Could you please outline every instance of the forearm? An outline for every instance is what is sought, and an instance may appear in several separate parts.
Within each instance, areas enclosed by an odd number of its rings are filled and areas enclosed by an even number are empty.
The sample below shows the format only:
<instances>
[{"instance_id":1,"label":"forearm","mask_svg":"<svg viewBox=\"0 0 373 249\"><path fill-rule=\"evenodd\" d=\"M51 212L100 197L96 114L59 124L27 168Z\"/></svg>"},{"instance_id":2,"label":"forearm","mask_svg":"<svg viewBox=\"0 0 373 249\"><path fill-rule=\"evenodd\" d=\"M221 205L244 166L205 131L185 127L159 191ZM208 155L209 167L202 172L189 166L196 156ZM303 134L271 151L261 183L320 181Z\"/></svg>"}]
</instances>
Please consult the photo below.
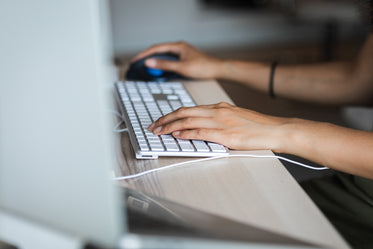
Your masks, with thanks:
<instances>
[{"instance_id":1,"label":"forearm","mask_svg":"<svg viewBox=\"0 0 373 249\"><path fill-rule=\"evenodd\" d=\"M329 63L305 65L278 65L275 72L274 79L274 92L276 96L311 102L327 104L346 104L355 103L359 100L354 99L355 94L351 94L351 84L354 84L354 79L351 77L353 68L352 63L346 62L338 62L336 63ZM227 60L221 62L219 66L217 78L239 82L251 88L264 92L269 92L270 63L262 63L248 62Z\"/></svg>"},{"instance_id":2,"label":"forearm","mask_svg":"<svg viewBox=\"0 0 373 249\"><path fill-rule=\"evenodd\" d=\"M276 71L274 89L277 96L321 104L342 105L362 105L369 104L370 96L364 99L364 89L356 76L354 62L333 62L331 63L320 63L307 65L285 66L279 66Z\"/></svg>"},{"instance_id":3,"label":"forearm","mask_svg":"<svg viewBox=\"0 0 373 249\"><path fill-rule=\"evenodd\" d=\"M293 119L292 121L284 125L281 133L283 137L279 146L275 151L297 155L333 169L373 179L373 132L360 131L342 127L326 123L316 122L297 119Z\"/></svg>"}]
</instances>

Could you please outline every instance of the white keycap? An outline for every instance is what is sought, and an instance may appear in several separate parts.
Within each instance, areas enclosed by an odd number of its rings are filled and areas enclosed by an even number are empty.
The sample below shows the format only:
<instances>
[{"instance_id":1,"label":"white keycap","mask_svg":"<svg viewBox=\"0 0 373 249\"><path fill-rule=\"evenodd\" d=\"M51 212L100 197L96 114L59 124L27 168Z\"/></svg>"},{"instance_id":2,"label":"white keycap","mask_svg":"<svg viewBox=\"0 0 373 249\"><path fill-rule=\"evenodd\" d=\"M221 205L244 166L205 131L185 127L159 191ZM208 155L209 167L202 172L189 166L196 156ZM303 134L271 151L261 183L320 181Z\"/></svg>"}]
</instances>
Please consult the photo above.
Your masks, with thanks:
<instances>
[{"instance_id":1,"label":"white keycap","mask_svg":"<svg viewBox=\"0 0 373 249\"><path fill-rule=\"evenodd\" d=\"M144 144L139 144L141 152L142 151L149 151L149 149L148 145Z\"/></svg>"},{"instance_id":2,"label":"white keycap","mask_svg":"<svg viewBox=\"0 0 373 249\"><path fill-rule=\"evenodd\" d=\"M207 145L204 141L198 140L192 140L192 142L194 145L197 151L202 152L206 152L210 151L209 147Z\"/></svg>"},{"instance_id":3,"label":"white keycap","mask_svg":"<svg viewBox=\"0 0 373 249\"><path fill-rule=\"evenodd\" d=\"M147 137L148 140L150 144L161 144L161 140L157 137Z\"/></svg>"},{"instance_id":4,"label":"white keycap","mask_svg":"<svg viewBox=\"0 0 373 249\"><path fill-rule=\"evenodd\" d=\"M152 94L160 94L161 92L162 91L158 88L151 88L151 90L150 90Z\"/></svg>"},{"instance_id":5,"label":"white keycap","mask_svg":"<svg viewBox=\"0 0 373 249\"><path fill-rule=\"evenodd\" d=\"M193 146L190 144L179 144L182 151L186 151L190 152L195 151Z\"/></svg>"},{"instance_id":6,"label":"white keycap","mask_svg":"<svg viewBox=\"0 0 373 249\"><path fill-rule=\"evenodd\" d=\"M181 105L180 101L170 101L171 106L173 110L176 110L180 108L181 106L182 108L182 103Z\"/></svg>"},{"instance_id":7,"label":"white keycap","mask_svg":"<svg viewBox=\"0 0 373 249\"><path fill-rule=\"evenodd\" d=\"M177 139L177 140L182 151L195 151L194 147L193 146L189 140Z\"/></svg>"},{"instance_id":8,"label":"white keycap","mask_svg":"<svg viewBox=\"0 0 373 249\"><path fill-rule=\"evenodd\" d=\"M143 100L146 102L150 102L154 101L154 99L152 95L142 95Z\"/></svg>"},{"instance_id":9,"label":"white keycap","mask_svg":"<svg viewBox=\"0 0 373 249\"><path fill-rule=\"evenodd\" d=\"M179 151L179 147L175 144L177 143L173 144L165 144L166 150L169 151Z\"/></svg>"},{"instance_id":10,"label":"white keycap","mask_svg":"<svg viewBox=\"0 0 373 249\"><path fill-rule=\"evenodd\" d=\"M147 144L147 142L145 138L143 137L136 137L139 144Z\"/></svg>"},{"instance_id":11,"label":"white keycap","mask_svg":"<svg viewBox=\"0 0 373 249\"><path fill-rule=\"evenodd\" d=\"M208 142L209 147L210 147L213 152L224 152L226 151L225 147L219 144Z\"/></svg>"},{"instance_id":12,"label":"white keycap","mask_svg":"<svg viewBox=\"0 0 373 249\"><path fill-rule=\"evenodd\" d=\"M186 144L190 144L192 143L188 140L182 139L176 139L179 144L183 144L182 143Z\"/></svg>"},{"instance_id":13,"label":"white keycap","mask_svg":"<svg viewBox=\"0 0 373 249\"><path fill-rule=\"evenodd\" d=\"M177 100L180 98L176 95L167 95L167 99L170 100Z\"/></svg>"},{"instance_id":14,"label":"white keycap","mask_svg":"<svg viewBox=\"0 0 373 249\"><path fill-rule=\"evenodd\" d=\"M151 150L154 151L164 151L164 149L162 145L154 145L150 144Z\"/></svg>"},{"instance_id":15,"label":"white keycap","mask_svg":"<svg viewBox=\"0 0 373 249\"><path fill-rule=\"evenodd\" d=\"M170 135L169 135L165 134L167 135L162 135L160 136L164 143L175 143L176 145L176 142L174 138Z\"/></svg>"}]
</instances>

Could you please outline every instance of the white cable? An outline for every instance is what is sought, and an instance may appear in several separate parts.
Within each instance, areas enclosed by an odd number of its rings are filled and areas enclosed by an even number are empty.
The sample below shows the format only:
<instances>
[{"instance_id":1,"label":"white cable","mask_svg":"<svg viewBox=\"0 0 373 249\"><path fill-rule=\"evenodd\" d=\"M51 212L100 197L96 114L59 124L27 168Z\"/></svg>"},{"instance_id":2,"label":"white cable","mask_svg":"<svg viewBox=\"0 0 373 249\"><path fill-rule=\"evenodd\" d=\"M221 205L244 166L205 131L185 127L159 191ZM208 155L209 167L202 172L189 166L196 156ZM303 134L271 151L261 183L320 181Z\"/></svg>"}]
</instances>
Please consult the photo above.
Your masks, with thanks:
<instances>
[{"instance_id":1,"label":"white cable","mask_svg":"<svg viewBox=\"0 0 373 249\"><path fill-rule=\"evenodd\" d=\"M121 180L126 180L139 177L145 175L155 172L187 164L195 163L210 160L225 158L234 157L239 157L260 158L275 158L289 162L303 167L315 170L325 170L330 168L324 167L315 167L295 161L281 156L273 155L260 155L240 154L236 154L234 155L225 155L219 156L200 159L192 160L179 163L176 163L161 167L145 171L135 174L124 176L119 177L115 177L112 179L116 181Z\"/></svg>"},{"instance_id":2,"label":"white cable","mask_svg":"<svg viewBox=\"0 0 373 249\"><path fill-rule=\"evenodd\" d=\"M119 133L124 132L128 132L128 128L121 129L117 129L121 126L120 125L124 123L124 119L121 113L118 112L114 110L109 110L107 111L115 115L121 119L121 121L115 125L114 129L113 127L113 132Z\"/></svg>"},{"instance_id":3,"label":"white cable","mask_svg":"<svg viewBox=\"0 0 373 249\"><path fill-rule=\"evenodd\" d=\"M120 129L118 129L119 126L125 122L123 120L121 121L115 125L114 129L113 127L113 132L119 133L123 132L127 132L128 130L128 128Z\"/></svg>"},{"instance_id":4,"label":"white cable","mask_svg":"<svg viewBox=\"0 0 373 249\"><path fill-rule=\"evenodd\" d=\"M124 129L114 130L113 131L113 132L120 133L124 132L128 132L128 128L122 128Z\"/></svg>"}]
</instances>

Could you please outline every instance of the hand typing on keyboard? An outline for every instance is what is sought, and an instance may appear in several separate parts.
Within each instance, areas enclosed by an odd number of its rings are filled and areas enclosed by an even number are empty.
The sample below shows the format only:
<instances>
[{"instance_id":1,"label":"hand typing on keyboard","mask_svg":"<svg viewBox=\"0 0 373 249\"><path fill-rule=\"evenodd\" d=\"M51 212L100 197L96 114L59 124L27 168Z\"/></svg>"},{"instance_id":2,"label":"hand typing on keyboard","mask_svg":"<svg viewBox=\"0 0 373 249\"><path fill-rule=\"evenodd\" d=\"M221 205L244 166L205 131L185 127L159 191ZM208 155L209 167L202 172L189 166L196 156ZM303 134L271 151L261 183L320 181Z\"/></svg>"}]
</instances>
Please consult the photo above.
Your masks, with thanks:
<instances>
[{"instance_id":1,"label":"hand typing on keyboard","mask_svg":"<svg viewBox=\"0 0 373 249\"><path fill-rule=\"evenodd\" d=\"M194 107L195 103L182 84L178 82L141 82L127 81L117 83L117 98L121 108L128 130L133 147L137 158L156 158L160 156L215 156L229 153L225 147L219 144L193 139L194 140L176 138L167 133L155 134L147 128L159 118L183 107Z\"/></svg>"},{"instance_id":2,"label":"hand typing on keyboard","mask_svg":"<svg viewBox=\"0 0 373 249\"><path fill-rule=\"evenodd\" d=\"M226 146L232 149L248 150L263 149L269 149L276 150L279 140L275 139L278 130L279 124L284 124L287 119L269 116L245 109L234 106L227 103L220 103L218 104L208 105L185 108L181 108L160 118L149 126L149 130L158 135L167 134L172 134L175 138L182 139L195 139L215 142Z\"/></svg>"}]
</instances>

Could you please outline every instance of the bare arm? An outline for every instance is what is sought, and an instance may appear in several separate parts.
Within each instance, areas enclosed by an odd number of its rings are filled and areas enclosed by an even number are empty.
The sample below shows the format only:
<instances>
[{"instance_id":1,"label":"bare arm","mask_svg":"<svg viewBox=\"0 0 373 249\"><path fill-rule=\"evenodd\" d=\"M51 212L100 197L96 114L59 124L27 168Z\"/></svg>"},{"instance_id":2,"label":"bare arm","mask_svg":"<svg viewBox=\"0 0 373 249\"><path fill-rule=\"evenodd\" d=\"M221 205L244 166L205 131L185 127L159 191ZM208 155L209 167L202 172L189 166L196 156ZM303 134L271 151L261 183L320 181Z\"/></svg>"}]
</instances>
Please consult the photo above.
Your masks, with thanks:
<instances>
[{"instance_id":1,"label":"bare arm","mask_svg":"<svg viewBox=\"0 0 373 249\"><path fill-rule=\"evenodd\" d=\"M335 62L333 63L322 63L303 65L278 65L274 74L274 92L276 96L316 103L333 104L345 104L346 100L343 95L347 93L351 86L351 82L349 79L351 74L352 62ZM269 92L269 86L270 64L266 63L262 63L235 61L226 61L221 64L222 71L218 78L235 81L243 84L258 91Z\"/></svg>"},{"instance_id":2,"label":"bare arm","mask_svg":"<svg viewBox=\"0 0 373 249\"><path fill-rule=\"evenodd\" d=\"M337 170L373 179L373 132L359 131L330 124L299 119L274 117L230 105L226 103L180 109L161 118L148 128L157 135L172 133L173 137L184 139L200 139L220 143L232 149L246 150L269 149L276 152L294 154Z\"/></svg>"},{"instance_id":3,"label":"bare arm","mask_svg":"<svg viewBox=\"0 0 373 249\"><path fill-rule=\"evenodd\" d=\"M340 105L354 104L355 105L373 105L373 85L373 33L368 38L364 46L355 60L346 62L318 63L306 65L292 65L286 66L279 65L275 71L274 84L274 91L277 96L317 103ZM226 79L236 81L258 90L268 92L268 86L270 70L270 65L264 63L260 63L236 61L227 60L219 64L218 78Z\"/></svg>"},{"instance_id":4,"label":"bare arm","mask_svg":"<svg viewBox=\"0 0 373 249\"><path fill-rule=\"evenodd\" d=\"M288 134L287 138L283 137L284 144L282 148L282 152L297 155L336 170L373 179L373 132L362 131L346 128L327 123L315 122L304 120L294 120L290 122L286 133Z\"/></svg>"},{"instance_id":5,"label":"bare arm","mask_svg":"<svg viewBox=\"0 0 373 249\"><path fill-rule=\"evenodd\" d=\"M355 60L346 62L320 63L305 65L279 65L276 70L274 80L274 91L277 96L317 103L340 105L373 105L373 85L373 34L370 34L358 56ZM269 83L270 65L267 63L263 63L229 60L222 60L209 56L189 45L183 42L167 43L153 46L137 55L134 60L144 57L153 53L170 52L179 54L181 59L180 62L173 62L157 60L147 60L147 66L167 70L175 71L183 75L194 78L215 78L236 81L259 91L268 92Z\"/></svg>"}]
</instances>

